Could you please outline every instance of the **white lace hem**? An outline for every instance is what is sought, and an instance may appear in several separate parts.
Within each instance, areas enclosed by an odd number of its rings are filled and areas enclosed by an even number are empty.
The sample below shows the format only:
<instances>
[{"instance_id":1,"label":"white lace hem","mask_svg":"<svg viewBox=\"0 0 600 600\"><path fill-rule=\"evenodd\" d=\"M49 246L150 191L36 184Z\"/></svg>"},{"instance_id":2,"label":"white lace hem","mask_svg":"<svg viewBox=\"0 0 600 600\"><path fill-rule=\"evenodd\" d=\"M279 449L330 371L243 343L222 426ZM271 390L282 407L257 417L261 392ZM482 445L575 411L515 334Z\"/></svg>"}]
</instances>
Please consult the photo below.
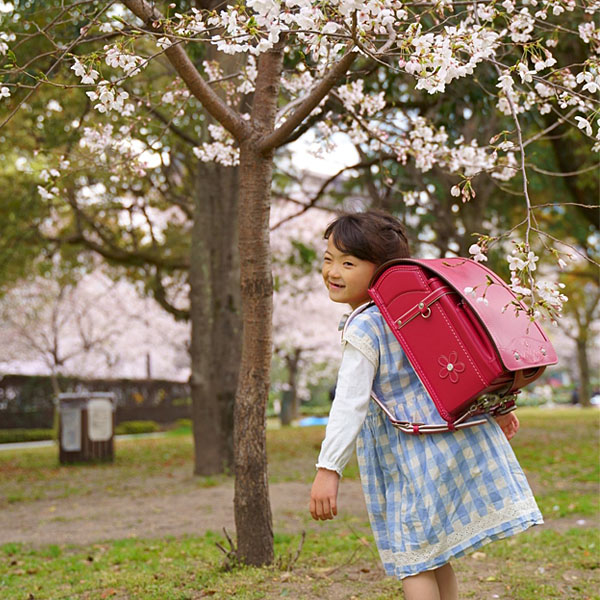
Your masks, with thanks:
<instances>
[{"instance_id":1,"label":"white lace hem","mask_svg":"<svg viewBox=\"0 0 600 600\"><path fill-rule=\"evenodd\" d=\"M462 551L467 549L460 547L466 542L482 533L493 530L505 523L522 518L539 510L533 497L507 506L502 509L489 514L455 531L440 542L418 550L401 552L394 552L390 550L381 550L380 553L383 563L394 564L404 567L426 563L454 549Z\"/></svg>"}]
</instances>

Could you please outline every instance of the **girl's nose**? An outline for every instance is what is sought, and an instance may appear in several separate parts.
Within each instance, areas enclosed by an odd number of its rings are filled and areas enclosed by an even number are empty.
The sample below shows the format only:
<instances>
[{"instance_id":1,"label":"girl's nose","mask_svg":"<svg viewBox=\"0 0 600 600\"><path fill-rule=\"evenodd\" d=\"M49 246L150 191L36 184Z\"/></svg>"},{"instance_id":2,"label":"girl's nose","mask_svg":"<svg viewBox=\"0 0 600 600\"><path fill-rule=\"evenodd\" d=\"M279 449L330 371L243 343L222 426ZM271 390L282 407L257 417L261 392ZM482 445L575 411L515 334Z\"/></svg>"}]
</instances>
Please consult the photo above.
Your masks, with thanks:
<instances>
[{"instance_id":1,"label":"girl's nose","mask_svg":"<svg viewBox=\"0 0 600 600\"><path fill-rule=\"evenodd\" d=\"M339 268L337 264L334 263L329 266L328 274L330 278L331 277L334 278L339 276Z\"/></svg>"}]
</instances>

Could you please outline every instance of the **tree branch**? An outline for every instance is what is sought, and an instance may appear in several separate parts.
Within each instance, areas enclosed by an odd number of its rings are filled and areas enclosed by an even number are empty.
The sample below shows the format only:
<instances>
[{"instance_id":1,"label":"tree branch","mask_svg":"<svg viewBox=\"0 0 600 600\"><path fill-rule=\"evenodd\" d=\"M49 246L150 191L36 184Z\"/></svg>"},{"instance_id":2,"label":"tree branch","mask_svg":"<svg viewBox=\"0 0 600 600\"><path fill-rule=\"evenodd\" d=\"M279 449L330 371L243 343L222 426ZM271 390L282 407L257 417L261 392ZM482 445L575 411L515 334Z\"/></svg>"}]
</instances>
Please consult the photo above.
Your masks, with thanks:
<instances>
[{"instance_id":1,"label":"tree branch","mask_svg":"<svg viewBox=\"0 0 600 600\"><path fill-rule=\"evenodd\" d=\"M302 209L297 212L282 219L272 226L270 229L272 231L278 228L285 223L303 214L316 205L318 201L323 195L327 187L346 171L356 169L366 169L385 160L394 158L394 155L389 154L387 155L378 156L372 159L362 161L353 165L344 167L324 181L320 188L307 204L302 203Z\"/></svg>"},{"instance_id":2,"label":"tree branch","mask_svg":"<svg viewBox=\"0 0 600 600\"><path fill-rule=\"evenodd\" d=\"M168 300L166 291L162 279L162 273L159 267L156 267L155 272L153 273L147 287L151 292L154 299L162 308L170 314L178 321L189 321L190 317L190 311L185 309L180 309L176 307Z\"/></svg>"},{"instance_id":3,"label":"tree branch","mask_svg":"<svg viewBox=\"0 0 600 600\"><path fill-rule=\"evenodd\" d=\"M122 86L130 95L133 98L141 102L144 102L145 106L149 113L162 123L177 136L184 141L194 147L199 146L201 142L182 129L173 124L174 115L169 118L164 115L149 102L146 102L143 97L138 96L127 86Z\"/></svg>"},{"instance_id":4,"label":"tree branch","mask_svg":"<svg viewBox=\"0 0 600 600\"><path fill-rule=\"evenodd\" d=\"M143 252L131 252L123 249L112 243L99 229L98 225L83 212L73 199L68 199L69 203L75 214L77 225L77 232L71 235L62 237L40 234L43 239L50 242L73 245L80 244L109 260L125 265L134 266L141 266L145 264L151 264L159 267L177 270L184 270L189 268L189 262L181 259L171 260L164 260L155 255ZM82 221L86 223L100 238L103 244L94 241L86 237Z\"/></svg>"},{"instance_id":5,"label":"tree branch","mask_svg":"<svg viewBox=\"0 0 600 600\"><path fill-rule=\"evenodd\" d=\"M177 42L165 50L165 54L177 72L194 96L199 100L210 115L232 134L235 139L239 142L249 137L251 130L249 124L244 121L241 116L217 95L203 78L185 51L181 43ZM122 0L123 4L135 15L143 21L149 30L154 30L157 34L162 32L162 28L153 26L154 21L160 21L163 17L154 7L154 3L151 4L145 0Z\"/></svg>"},{"instance_id":6,"label":"tree branch","mask_svg":"<svg viewBox=\"0 0 600 600\"><path fill-rule=\"evenodd\" d=\"M264 153L274 149L284 144L292 133L317 106L348 70L354 61L359 56L358 52L350 51L341 58L321 80L306 97L303 101L294 111L288 119L278 127L275 131L263 138L259 145L259 150Z\"/></svg>"},{"instance_id":7,"label":"tree branch","mask_svg":"<svg viewBox=\"0 0 600 600\"><path fill-rule=\"evenodd\" d=\"M0 124L0 129L6 125L14 116L18 111L33 95L43 83L48 81L50 74L61 64L63 60L71 51L86 35L86 31L79 33L78 37L65 47L61 48L61 53L45 73L43 78L38 79L36 83L29 91L24 98L20 99L8 115ZM94 18L96 19L110 8L112 1L106 6L102 7Z\"/></svg>"}]
</instances>

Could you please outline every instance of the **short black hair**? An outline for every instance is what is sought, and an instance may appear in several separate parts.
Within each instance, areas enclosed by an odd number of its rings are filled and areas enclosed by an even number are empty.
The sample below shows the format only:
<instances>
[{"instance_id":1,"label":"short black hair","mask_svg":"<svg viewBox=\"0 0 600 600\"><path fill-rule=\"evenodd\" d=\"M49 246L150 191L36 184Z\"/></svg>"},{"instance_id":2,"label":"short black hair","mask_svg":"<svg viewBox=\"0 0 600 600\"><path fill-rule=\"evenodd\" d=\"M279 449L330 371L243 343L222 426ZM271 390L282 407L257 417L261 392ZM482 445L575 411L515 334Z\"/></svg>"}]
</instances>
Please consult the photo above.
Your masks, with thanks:
<instances>
[{"instance_id":1,"label":"short black hair","mask_svg":"<svg viewBox=\"0 0 600 600\"><path fill-rule=\"evenodd\" d=\"M379 210L369 210L365 212L343 213L327 226L324 235L325 240L333 235L333 242L336 248L357 258L371 262L378 266L392 259L410 257L410 250L404 227L397 218L386 212Z\"/></svg>"}]
</instances>

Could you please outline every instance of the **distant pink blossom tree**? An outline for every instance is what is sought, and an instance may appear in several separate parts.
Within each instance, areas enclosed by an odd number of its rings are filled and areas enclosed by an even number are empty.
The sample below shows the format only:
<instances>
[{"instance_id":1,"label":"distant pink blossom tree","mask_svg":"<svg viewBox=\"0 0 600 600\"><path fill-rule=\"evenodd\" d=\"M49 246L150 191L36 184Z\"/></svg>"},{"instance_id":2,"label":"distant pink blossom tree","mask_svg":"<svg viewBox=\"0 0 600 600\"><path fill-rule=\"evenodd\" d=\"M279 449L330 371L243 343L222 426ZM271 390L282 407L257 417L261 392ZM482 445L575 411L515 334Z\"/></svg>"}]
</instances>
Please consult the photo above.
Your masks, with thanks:
<instances>
[{"instance_id":1,"label":"distant pink blossom tree","mask_svg":"<svg viewBox=\"0 0 600 600\"><path fill-rule=\"evenodd\" d=\"M132 286L124 282L115 283L99 269L76 282L60 282L59 278L39 277L14 287L0 299L0 362L5 370L35 369L35 374L46 371L51 375L55 394L61 392L57 379L59 375L87 378L154 377L185 381L189 375L189 358L186 346L189 335L189 325L178 323L152 300L140 297Z\"/></svg>"}]
</instances>

